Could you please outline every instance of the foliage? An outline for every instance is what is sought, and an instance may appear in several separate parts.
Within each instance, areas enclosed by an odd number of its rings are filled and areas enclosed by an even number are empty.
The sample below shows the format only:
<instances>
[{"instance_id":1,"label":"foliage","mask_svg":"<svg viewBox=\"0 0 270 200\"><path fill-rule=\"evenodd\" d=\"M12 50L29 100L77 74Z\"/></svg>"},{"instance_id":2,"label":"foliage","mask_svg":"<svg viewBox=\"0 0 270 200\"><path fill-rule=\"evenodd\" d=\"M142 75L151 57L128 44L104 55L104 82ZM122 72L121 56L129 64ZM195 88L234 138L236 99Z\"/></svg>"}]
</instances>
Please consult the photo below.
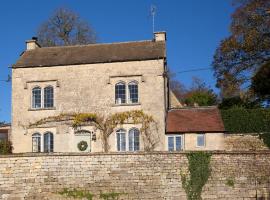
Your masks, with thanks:
<instances>
[{"instance_id":1,"label":"foliage","mask_svg":"<svg viewBox=\"0 0 270 200\"><path fill-rule=\"evenodd\" d=\"M187 195L187 199L190 200L200 200L203 186L207 183L208 179L211 174L210 163L211 155L210 153L198 151L199 152L192 152L187 154L188 161L189 167L188 165L189 175L182 173L181 174L181 179L183 187Z\"/></svg>"},{"instance_id":2,"label":"foliage","mask_svg":"<svg viewBox=\"0 0 270 200\"><path fill-rule=\"evenodd\" d=\"M153 128L157 129L157 125L155 121L152 116L146 114L141 110L132 110L134 111L129 111L117 113L110 115L106 117L99 115L95 113L73 113L61 114L57 116L52 116L42 119L30 124L29 127L34 127L50 122L72 121L72 125L74 129L78 129L81 126L85 124L90 123L101 132L101 136L103 148L104 152L108 152L110 147L108 141L109 136L114 132L117 127L122 125L126 123L141 124L140 132L142 133L144 144L144 150L149 151L153 151L156 146L158 142L158 138L154 134Z\"/></svg>"},{"instance_id":3,"label":"foliage","mask_svg":"<svg viewBox=\"0 0 270 200\"><path fill-rule=\"evenodd\" d=\"M200 78L194 77L193 78L192 85L191 87L187 89L180 81L174 79L170 80L170 88L181 102L186 104L189 106L194 106L194 104L198 104L200 106L209 106L216 105L217 103L217 96L211 88L206 86L206 85Z\"/></svg>"},{"instance_id":4,"label":"foliage","mask_svg":"<svg viewBox=\"0 0 270 200\"><path fill-rule=\"evenodd\" d=\"M60 8L55 10L52 16L45 22L40 26L37 32L37 35L39 39L39 43L43 46L47 47L48 46L58 46L77 45L95 43L96 41L96 35L94 31L89 24L81 19L77 14L70 10L66 8Z\"/></svg>"},{"instance_id":5,"label":"foliage","mask_svg":"<svg viewBox=\"0 0 270 200\"><path fill-rule=\"evenodd\" d=\"M234 96L236 97L224 98L223 98L221 103L219 104L219 108L222 109L228 109L237 107L244 108L249 108L247 109L256 108L260 108L261 106L261 102L257 100L252 101L250 98L242 98L239 96Z\"/></svg>"},{"instance_id":6,"label":"foliage","mask_svg":"<svg viewBox=\"0 0 270 200\"><path fill-rule=\"evenodd\" d=\"M85 191L83 191L75 189L71 190L66 188L62 191L58 193L60 194L68 197L79 198L77 199L82 199L86 198L88 200L92 200L94 196L92 193Z\"/></svg>"},{"instance_id":7,"label":"foliage","mask_svg":"<svg viewBox=\"0 0 270 200\"><path fill-rule=\"evenodd\" d=\"M261 140L262 139L264 143L264 144L268 146L270 149L270 109L247 109L239 107L229 109L225 110L221 110L221 112L224 124L227 131L238 133L258 133Z\"/></svg>"},{"instance_id":8,"label":"foliage","mask_svg":"<svg viewBox=\"0 0 270 200\"><path fill-rule=\"evenodd\" d=\"M230 28L231 32L231 35L223 40L221 42L215 53L213 64L216 80L217 78L217 86L221 89L223 97L229 97L238 95L242 85L249 82L251 76L257 71L258 67L268 61L270 56L270 26L269 28L270 20L270 1L262 0L244 0L236 4L236 9L232 16L232 20Z\"/></svg>"},{"instance_id":9,"label":"foliage","mask_svg":"<svg viewBox=\"0 0 270 200\"><path fill-rule=\"evenodd\" d=\"M88 147L88 145L86 141L80 141L77 146L80 151L85 151Z\"/></svg>"},{"instance_id":10,"label":"foliage","mask_svg":"<svg viewBox=\"0 0 270 200\"><path fill-rule=\"evenodd\" d=\"M266 100L266 101L270 102L270 62L267 63L261 67L252 79L251 87L257 96L261 98L262 100Z\"/></svg>"},{"instance_id":11,"label":"foliage","mask_svg":"<svg viewBox=\"0 0 270 200\"><path fill-rule=\"evenodd\" d=\"M100 199L109 200L115 200L119 199L120 195L122 195L125 193L121 193L112 192L108 193L100 193Z\"/></svg>"},{"instance_id":12,"label":"foliage","mask_svg":"<svg viewBox=\"0 0 270 200\"><path fill-rule=\"evenodd\" d=\"M266 132L262 133L259 135L260 139L262 139L265 145L270 149L270 132Z\"/></svg>"},{"instance_id":13,"label":"foliage","mask_svg":"<svg viewBox=\"0 0 270 200\"><path fill-rule=\"evenodd\" d=\"M230 178L226 180L226 185L230 187L234 187L234 180L231 178Z\"/></svg>"},{"instance_id":14,"label":"foliage","mask_svg":"<svg viewBox=\"0 0 270 200\"><path fill-rule=\"evenodd\" d=\"M11 154L12 152L13 146L12 148L12 143L10 141L4 140L0 140L0 153L1 155L6 154Z\"/></svg>"},{"instance_id":15,"label":"foliage","mask_svg":"<svg viewBox=\"0 0 270 200\"><path fill-rule=\"evenodd\" d=\"M270 132L270 110L268 109L247 109L239 107L229 109L225 110L221 110L221 113L224 124L227 131L238 133L257 133Z\"/></svg>"}]
</instances>

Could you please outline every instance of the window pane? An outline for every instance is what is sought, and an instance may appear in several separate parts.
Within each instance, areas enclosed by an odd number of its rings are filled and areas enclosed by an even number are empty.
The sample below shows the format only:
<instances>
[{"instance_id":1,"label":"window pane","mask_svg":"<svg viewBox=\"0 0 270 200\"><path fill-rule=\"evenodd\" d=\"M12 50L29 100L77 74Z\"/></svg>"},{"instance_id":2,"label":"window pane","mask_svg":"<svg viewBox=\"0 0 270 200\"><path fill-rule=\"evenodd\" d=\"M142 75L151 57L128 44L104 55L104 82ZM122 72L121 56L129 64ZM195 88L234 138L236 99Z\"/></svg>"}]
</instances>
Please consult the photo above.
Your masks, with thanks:
<instances>
[{"instance_id":1,"label":"window pane","mask_svg":"<svg viewBox=\"0 0 270 200\"><path fill-rule=\"evenodd\" d=\"M139 134L139 130L134 128L135 129L131 129L129 132L129 151L139 151L140 147Z\"/></svg>"},{"instance_id":2,"label":"window pane","mask_svg":"<svg viewBox=\"0 0 270 200\"><path fill-rule=\"evenodd\" d=\"M116 132L117 138L117 150L120 151L126 151L126 134L125 130L121 129Z\"/></svg>"},{"instance_id":3,"label":"window pane","mask_svg":"<svg viewBox=\"0 0 270 200\"><path fill-rule=\"evenodd\" d=\"M41 137L39 133L35 133L34 135L33 133L32 140L32 152L40 152L41 150L41 145L40 147L41 143Z\"/></svg>"},{"instance_id":4,"label":"window pane","mask_svg":"<svg viewBox=\"0 0 270 200\"><path fill-rule=\"evenodd\" d=\"M115 90L115 103L118 104L126 103L126 93L125 84L123 83L118 83L117 85L116 83Z\"/></svg>"},{"instance_id":5,"label":"window pane","mask_svg":"<svg viewBox=\"0 0 270 200\"><path fill-rule=\"evenodd\" d=\"M52 152L54 151L54 147L53 134L49 132L50 133L46 133L44 136L44 152Z\"/></svg>"},{"instance_id":6,"label":"window pane","mask_svg":"<svg viewBox=\"0 0 270 200\"><path fill-rule=\"evenodd\" d=\"M197 135L197 146L205 146L205 135L204 134L201 134Z\"/></svg>"},{"instance_id":7,"label":"window pane","mask_svg":"<svg viewBox=\"0 0 270 200\"><path fill-rule=\"evenodd\" d=\"M38 87L34 88L33 87L32 94L32 108L41 108L41 89Z\"/></svg>"},{"instance_id":8,"label":"window pane","mask_svg":"<svg viewBox=\"0 0 270 200\"><path fill-rule=\"evenodd\" d=\"M54 106L54 94L53 87L46 87L44 90L44 106L45 108L49 108Z\"/></svg>"},{"instance_id":9,"label":"window pane","mask_svg":"<svg viewBox=\"0 0 270 200\"><path fill-rule=\"evenodd\" d=\"M176 151L178 151L182 150L182 143L181 136L176 136L175 140L176 139L175 143L176 141Z\"/></svg>"},{"instance_id":10,"label":"window pane","mask_svg":"<svg viewBox=\"0 0 270 200\"><path fill-rule=\"evenodd\" d=\"M168 150L170 151L174 151L174 137L168 137Z\"/></svg>"},{"instance_id":11,"label":"window pane","mask_svg":"<svg viewBox=\"0 0 270 200\"><path fill-rule=\"evenodd\" d=\"M129 93L129 97L130 103L138 103L138 85L135 83L131 83L128 85Z\"/></svg>"}]
</instances>

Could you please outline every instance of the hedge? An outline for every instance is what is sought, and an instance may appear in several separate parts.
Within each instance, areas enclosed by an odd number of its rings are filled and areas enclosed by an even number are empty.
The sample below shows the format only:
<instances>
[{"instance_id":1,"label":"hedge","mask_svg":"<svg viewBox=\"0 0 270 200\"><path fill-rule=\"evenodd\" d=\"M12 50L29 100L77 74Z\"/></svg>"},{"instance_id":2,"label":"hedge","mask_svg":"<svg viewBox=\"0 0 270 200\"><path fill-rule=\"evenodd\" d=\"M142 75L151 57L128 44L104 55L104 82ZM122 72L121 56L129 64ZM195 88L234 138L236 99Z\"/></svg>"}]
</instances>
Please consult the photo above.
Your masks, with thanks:
<instances>
[{"instance_id":1,"label":"hedge","mask_svg":"<svg viewBox=\"0 0 270 200\"><path fill-rule=\"evenodd\" d=\"M13 153L12 152L12 145L10 141L2 140L0 140L0 155L9 154Z\"/></svg>"},{"instance_id":2,"label":"hedge","mask_svg":"<svg viewBox=\"0 0 270 200\"><path fill-rule=\"evenodd\" d=\"M258 134L263 140L266 145L270 148L270 109L262 109L264 108L256 109L247 109L239 107L234 107L236 108L225 109L227 110L221 110L221 113L226 131L236 133L258 133Z\"/></svg>"}]
</instances>

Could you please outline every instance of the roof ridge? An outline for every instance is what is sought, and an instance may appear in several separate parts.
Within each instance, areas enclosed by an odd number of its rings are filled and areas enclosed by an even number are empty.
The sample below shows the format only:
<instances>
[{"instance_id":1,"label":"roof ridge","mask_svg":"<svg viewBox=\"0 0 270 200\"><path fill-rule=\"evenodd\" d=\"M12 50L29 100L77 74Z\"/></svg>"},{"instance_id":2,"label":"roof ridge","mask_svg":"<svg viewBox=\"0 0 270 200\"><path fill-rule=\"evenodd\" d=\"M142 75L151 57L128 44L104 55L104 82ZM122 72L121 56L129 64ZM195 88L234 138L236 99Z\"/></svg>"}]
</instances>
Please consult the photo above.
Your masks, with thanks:
<instances>
[{"instance_id":1,"label":"roof ridge","mask_svg":"<svg viewBox=\"0 0 270 200\"><path fill-rule=\"evenodd\" d=\"M38 48L35 50L42 49L58 48L69 48L84 47L96 46L111 45L121 44L136 43L151 42L153 42L153 40L140 40L138 41L128 41L120 42L104 43L94 43L90 44L76 45L61 46L57 46L45 47ZM161 41L156 41L159 42L163 42Z\"/></svg>"}]
</instances>

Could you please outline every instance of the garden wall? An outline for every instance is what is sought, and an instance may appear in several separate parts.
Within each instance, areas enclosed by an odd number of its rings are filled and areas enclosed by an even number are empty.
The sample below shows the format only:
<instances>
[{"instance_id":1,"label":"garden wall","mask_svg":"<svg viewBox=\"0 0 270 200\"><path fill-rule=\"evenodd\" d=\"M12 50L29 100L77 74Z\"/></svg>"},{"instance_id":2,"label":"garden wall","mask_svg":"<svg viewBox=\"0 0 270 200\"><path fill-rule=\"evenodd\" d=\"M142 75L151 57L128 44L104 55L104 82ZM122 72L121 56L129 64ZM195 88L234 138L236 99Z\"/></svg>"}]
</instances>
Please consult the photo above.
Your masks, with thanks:
<instances>
[{"instance_id":1,"label":"garden wall","mask_svg":"<svg viewBox=\"0 0 270 200\"><path fill-rule=\"evenodd\" d=\"M30 154L6 156L0 156L0 199L18 200L21 199L63 199L65 198L57 194L65 188L73 188L90 191L95 195L94 199L98 199L100 193L116 192L121 194L119 199L139 199L144 200L157 199L186 199L186 195L181 183L180 171L186 171L188 166L188 161L186 157L186 153L177 153L157 152L150 154L139 153L129 154L70 154L36 155ZM211 159L211 164L212 174L204 188L202 194L203 199L269 199L270 187L270 151L255 152L213 152Z\"/></svg>"}]
</instances>

